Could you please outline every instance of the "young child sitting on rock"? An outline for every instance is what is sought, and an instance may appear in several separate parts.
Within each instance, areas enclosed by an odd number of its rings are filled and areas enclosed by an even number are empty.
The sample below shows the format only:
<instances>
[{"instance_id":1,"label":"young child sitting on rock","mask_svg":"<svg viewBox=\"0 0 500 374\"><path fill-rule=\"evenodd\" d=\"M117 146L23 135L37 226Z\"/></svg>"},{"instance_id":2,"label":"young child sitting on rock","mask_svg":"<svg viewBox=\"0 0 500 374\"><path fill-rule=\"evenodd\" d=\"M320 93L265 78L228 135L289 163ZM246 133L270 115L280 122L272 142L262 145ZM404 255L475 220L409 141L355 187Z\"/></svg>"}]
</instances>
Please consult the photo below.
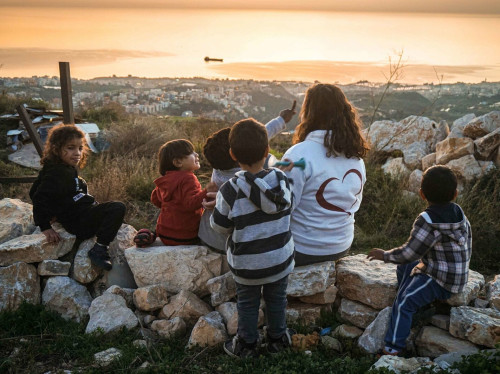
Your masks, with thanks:
<instances>
[{"instance_id":1,"label":"young child sitting on rock","mask_svg":"<svg viewBox=\"0 0 500 374\"><path fill-rule=\"evenodd\" d=\"M233 177L240 169L237 162L230 157L229 150L229 135L231 128L227 127L220 130L211 135L206 141L203 150L204 155L213 169L211 179L219 188L226 182ZM218 252L225 253L225 244L227 239L227 235L216 232L210 226L210 218L212 213L212 209L205 209L201 219L198 235L203 243ZM268 122L265 126L269 140L285 129L286 124L292 119L295 113L296 101L294 101L291 109L285 109L280 112L278 117ZM263 168L268 168L268 157ZM205 205L206 208L214 206Z\"/></svg>"},{"instance_id":2,"label":"young child sitting on rock","mask_svg":"<svg viewBox=\"0 0 500 374\"><path fill-rule=\"evenodd\" d=\"M160 178L157 178L154 182L156 186L151 195L151 202L161 210L157 222L155 233L145 229L140 229L134 240L138 247L150 244L159 236L163 244L172 246L194 244L199 243L198 230L201 216L203 212L202 203L208 192L217 192L217 185L212 182L208 183L206 188L202 189L194 171L200 169L199 157L190 141L183 139L169 141L162 145L158 154Z\"/></svg>"},{"instance_id":3,"label":"young child sitting on rock","mask_svg":"<svg viewBox=\"0 0 500 374\"><path fill-rule=\"evenodd\" d=\"M438 165L427 169L422 177L420 195L428 203L428 207L416 219L407 242L401 246L387 251L380 249L372 249L367 256L370 260L377 260L399 264L396 269L399 288L393 305L390 323L385 338L385 347L382 354L397 355L406 347L406 340L410 333L412 317L420 308L429 304L435 300L442 300L450 298L452 294L461 292L467 283L472 246L472 237L470 224L460 206L452 202L457 196L457 179L452 170L445 166Z\"/></svg>"},{"instance_id":4,"label":"young child sitting on rock","mask_svg":"<svg viewBox=\"0 0 500 374\"><path fill-rule=\"evenodd\" d=\"M77 239L82 240L97 236L96 244L89 250L88 255L93 265L106 270L110 270L112 265L108 250L109 244L115 237L123 221L126 209L122 202L109 202L98 204L92 196L88 194L86 181L78 176L78 170L85 165L87 154L87 146L85 140L85 135L77 126L60 124L54 127L49 132L40 164L44 165L30 191L30 197L33 202L33 213L35 224L39 227L49 243L57 243L61 239L58 233L52 228L51 223L56 220L70 233L76 235Z\"/></svg>"},{"instance_id":5,"label":"young child sitting on rock","mask_svg":"<svg viewBox=\"0 0 500 374\"><path fill-rule=\"evenodd\" d=\"M294 266L294 247L290 227L290 215L293 199L289 180L283 172L276 168L263 169L269 149L268 144L268 136L265 126L252 119L238 121L231 129L229 136L230 154L233 159L238 162L242 170L221 187L216 198L216 205L210 220L212 228L222 234L231 235L227 240L227 257L229 266L235 280L237 289L238 331L234 339L227 341L224 345L225 352L234 357L255 357L257 353L258 332L257 328L260 300L262 295L266 306L268 351L272 353L278 352L291 345L291 330L286 327L285 311L287 303L286 292L288 277Z\"/></svg>"}]
</instances>

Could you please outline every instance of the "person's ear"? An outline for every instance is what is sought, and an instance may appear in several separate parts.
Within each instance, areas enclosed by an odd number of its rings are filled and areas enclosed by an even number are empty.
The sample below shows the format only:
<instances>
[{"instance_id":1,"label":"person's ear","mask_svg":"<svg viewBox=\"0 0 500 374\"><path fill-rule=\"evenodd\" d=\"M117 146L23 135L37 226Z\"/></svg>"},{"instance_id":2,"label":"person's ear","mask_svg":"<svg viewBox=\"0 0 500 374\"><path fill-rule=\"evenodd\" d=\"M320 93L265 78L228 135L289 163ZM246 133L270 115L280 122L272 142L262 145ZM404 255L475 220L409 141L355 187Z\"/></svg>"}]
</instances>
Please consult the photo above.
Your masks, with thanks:
<instances>
[{"instance_id":1,"label":"person's ear","mask_svg":"<svg viewBox=\"0 0 500 374\"><path fill-rule=\"evenodd\" d=\"M264 158L266 158L268 156L270 149L269 145L268 145L265 152Z\"/></svg>"},{"instance_id":2,"label":"person's ear","mask_svg":"<svg viewBox=\"0 0 500 374\"><path fill-rule=\"evenodd\" d=\"M456 189L452 200L455 200L457 198L458 194L458 189Z\"/></svg>"},{"instance_id":3,"label":"person's ear","mask_svg":"<svg viewBox=\"0 0 500 374\"><path fill-rule=\"evenodd\" d=\"M182 160L177 158L173 159L173 162L172 162L175 167L180 168L182 165Z\"/></svg>"},{"instance_id":4,"label":"person's ear","mask_svg":"<svg viewBox=\"0 0 500 374\"><path fill-rule=\"evenodd\" d=\"M229 149L229 153L232 159L237 162L237 159L234 154L231 148Z\"/></svg>"},{"instance_id":5,"label":"person's ear","mask_svg":"<svg viewBox=\"0 0 500 374\"><path fill-rule=\"evenodd\" d=\"M419 189L419 194L421 198L425 201L428 199L426 198L424 193L422 189Z\"/></svg>"}]
</instances>

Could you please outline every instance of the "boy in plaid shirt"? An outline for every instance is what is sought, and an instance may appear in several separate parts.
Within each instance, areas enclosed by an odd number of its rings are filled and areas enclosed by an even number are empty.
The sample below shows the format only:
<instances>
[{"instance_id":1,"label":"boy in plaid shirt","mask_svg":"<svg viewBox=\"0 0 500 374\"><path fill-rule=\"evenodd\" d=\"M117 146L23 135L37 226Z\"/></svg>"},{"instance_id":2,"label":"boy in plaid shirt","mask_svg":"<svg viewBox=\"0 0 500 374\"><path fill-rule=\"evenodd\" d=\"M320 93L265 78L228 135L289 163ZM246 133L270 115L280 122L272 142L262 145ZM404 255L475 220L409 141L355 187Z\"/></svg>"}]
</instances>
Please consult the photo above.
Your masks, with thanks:
<instances>
[{"instance_id":1,"label":"boy in plaid shirt","mask_svg":"<svg viewBox=\"0 0 500 374\"><path fill-rule=\"evenodd\" d=\"M372 249L367 256L370 260L379 260L399 264L397 268L397 276L399 287L392 309L391 320L385 338L384 354L397 355L404 349L410 332L413 314L420 308L438 299L442 300L450 298L452 294L461 292L467 282L472 245L472 237L470 224L460 206L452 202L458 194L456 176L450 168L438 164L426 170L422 178L420 196L429 203L427 209L418 216L414 223L408 241L402 246L385 251L381 249Z\"/></svg>"}]
</instances>

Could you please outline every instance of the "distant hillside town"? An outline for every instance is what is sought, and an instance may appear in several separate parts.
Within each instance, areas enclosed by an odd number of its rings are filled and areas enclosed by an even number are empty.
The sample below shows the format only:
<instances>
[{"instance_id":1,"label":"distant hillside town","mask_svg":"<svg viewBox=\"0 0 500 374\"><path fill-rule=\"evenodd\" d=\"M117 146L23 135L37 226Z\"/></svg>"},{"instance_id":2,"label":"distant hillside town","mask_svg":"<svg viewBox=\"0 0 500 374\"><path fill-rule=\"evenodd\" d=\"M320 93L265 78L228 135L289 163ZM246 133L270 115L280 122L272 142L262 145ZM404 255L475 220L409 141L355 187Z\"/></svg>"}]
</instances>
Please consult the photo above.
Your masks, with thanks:
<instances>
[{"instance_id":1,"label":"distant hillside town","mask_svg":"<svg viewBox=\"0 0 500 374\"><path fill-rule=\"evenodd\" d=\"M111 103L118 103L129 113L159 116L203 117L231 121L249 117L253 117L264 122L274 118L280 110L289 106L295 98L300 106L304 93L311 83L303 82L292 82L241 80L227 80L196 78L160 78L118 77L114 76L86 80L72 79L73 103L76 111L105 106ZM483 114L500 108L500 82L485 82L474 84L457 83L440 85L436 84L410 85L392 84L386 92L386 85L376 85L366 81L361 81L354 84L339 85L357 108L360 115L365 123L375 120L393 119L398 120L409 115L419 115L431 117L435 120L443 120L452 121L468 113ZM61 101L59 77L34 76L30 78L0 78L0 89L3 94L19 97L37 98L50 104L50 109L61 109Z\"/></svg>"}]
</instances>

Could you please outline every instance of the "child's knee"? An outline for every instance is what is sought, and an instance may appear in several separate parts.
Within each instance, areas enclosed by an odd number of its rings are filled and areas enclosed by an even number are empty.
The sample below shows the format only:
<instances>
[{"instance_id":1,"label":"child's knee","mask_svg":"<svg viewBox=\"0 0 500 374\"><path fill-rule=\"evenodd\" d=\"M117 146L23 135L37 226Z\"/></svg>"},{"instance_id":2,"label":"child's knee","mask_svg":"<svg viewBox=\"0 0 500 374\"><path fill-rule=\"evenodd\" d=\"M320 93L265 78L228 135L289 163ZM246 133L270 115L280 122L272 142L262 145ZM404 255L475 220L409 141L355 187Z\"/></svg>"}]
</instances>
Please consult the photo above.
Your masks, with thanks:
<instances>
[{"instance_id":1,"label":"child's knee","mask_svg":"<svg viewBox=\"0 0 500 374\"><path fill-rule=\"evenodd\" d=\"M126 211L126 207L124 203L120 202L113 202L112 205L112 210L116 216L120 216L123 218L125 215Z\"/></svg>"}]
</instances>

